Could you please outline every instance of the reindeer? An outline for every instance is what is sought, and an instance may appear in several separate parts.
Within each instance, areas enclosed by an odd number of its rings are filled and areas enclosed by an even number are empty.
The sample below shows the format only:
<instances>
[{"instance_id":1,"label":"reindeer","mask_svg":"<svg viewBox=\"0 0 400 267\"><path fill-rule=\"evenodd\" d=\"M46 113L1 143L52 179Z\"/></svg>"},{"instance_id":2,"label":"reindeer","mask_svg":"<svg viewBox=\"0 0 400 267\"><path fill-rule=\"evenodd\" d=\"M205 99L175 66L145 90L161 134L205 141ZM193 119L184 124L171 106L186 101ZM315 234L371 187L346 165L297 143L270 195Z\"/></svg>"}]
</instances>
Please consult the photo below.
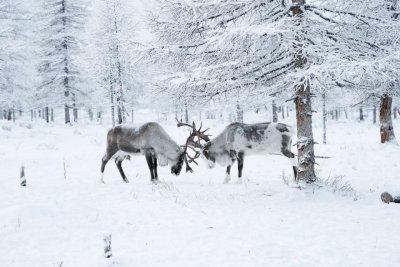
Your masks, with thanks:
<instances>
[{"instance_id":1,"label":"reindeer","mask_svg":"<svg viewBox=\"0 0 400 267\"><path fill-rule=\"evenodd\" d=\"M144 154L149 168L152 182L158 182L157 165L164 166L170 164L172 174L179 175L181 171L183 163L186 162L186 172L193 172L189 165L187 158L187 149L191 144L195 136L199 135L195 127L188 138L185 145L179 146L164 130L158 123L152 122L143 124L140 128L135 128L123 126L117 126L109 130L107 136L107 145L106 152L102 159L101 170L101 182L105 183L103 177L105 167L108 161L114 156L115 162L124 182L129 182L122 168L122 161L127 158L130 159L130 155L137 155Z\"/></svg>"},{"instance_id":2,"label":"reindeer","mask_svg":"<svg viewBox=\"0 0 400 267\"><path fill-rule=\"evenodd\" d=\"M286 124L280 123L273 123L268 122L264 123L249 124L239 123L233 123L227 126L223 132L215 138L208 142L201 149L201 153L205 158L210 168L214 167L216 163L227 167L224 183L228 183L231 179L230 174L230 170L235 161L238 161L238 183L242 183L242 174L244 159L244 155L259 154L278 154L283 155L290 159L292 163L295 179L297 175L297 166L295 156L291 151L292 135L292 128Z\"/></svg>"}]
</instances>

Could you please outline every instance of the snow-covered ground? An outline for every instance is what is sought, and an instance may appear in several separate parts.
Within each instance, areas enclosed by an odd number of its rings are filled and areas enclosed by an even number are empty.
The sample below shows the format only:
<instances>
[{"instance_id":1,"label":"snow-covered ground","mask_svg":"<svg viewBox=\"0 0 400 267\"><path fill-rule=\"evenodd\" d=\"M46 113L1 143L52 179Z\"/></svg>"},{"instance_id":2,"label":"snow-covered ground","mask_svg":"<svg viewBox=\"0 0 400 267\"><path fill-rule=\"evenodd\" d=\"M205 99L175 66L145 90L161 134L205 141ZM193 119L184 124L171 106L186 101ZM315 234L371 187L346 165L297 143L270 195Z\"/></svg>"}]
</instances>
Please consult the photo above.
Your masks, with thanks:
<instances>
[{"instance_id":1,"label":"snow-covered ground","mask_svg":"<svg viewBox=\"0 0 400 267\"><path fill-rule=\"evenodd\" d=\"M10 267L103 266L399 266L400 227L396 226L400 220L399 205L381 203L380 192L400 193L400 147L380 144L378 126L367 122L343 121L328 123L328 145L316 145L316 155L333 157L318 160L317 172L319 177L332 179L337 176L344 176L342 181L350 184L355 191L350 193L336 192L330 187L301 190L286 185L282 176L292 176L290 161L281 156L255 156L244 158L244 184L222 184L225 168L208 169L202 161L192 174L182 173L179 177L171 176L169 167L159 168L159 175L163 183L156 185L150 183L150 176L144 156L135 157L123 164L130 183L124 184L112 160L106 167L105 178L106 184L99 184L100 161L105 149L107 126L94 124L70 127L59 124L51 126L36 123L32 129L0 121L0 266ZM180 143L184 142L187 130L175 127L173 120L161 123L174 139ZM204 122L215 137L227 123L215 120L208 120ZM105 234L112 234L112 257L108 259L103 256ZM19 186L19 167L24 163L28 182L26 188ZM320 123L315 123L315 138L322 144ZM396 135L400 137L400 120L394 120ZM237 175L236 164L233 169L233 179ZM261 120L254 115L250 121Z\"/></svg>"}]
</instances>

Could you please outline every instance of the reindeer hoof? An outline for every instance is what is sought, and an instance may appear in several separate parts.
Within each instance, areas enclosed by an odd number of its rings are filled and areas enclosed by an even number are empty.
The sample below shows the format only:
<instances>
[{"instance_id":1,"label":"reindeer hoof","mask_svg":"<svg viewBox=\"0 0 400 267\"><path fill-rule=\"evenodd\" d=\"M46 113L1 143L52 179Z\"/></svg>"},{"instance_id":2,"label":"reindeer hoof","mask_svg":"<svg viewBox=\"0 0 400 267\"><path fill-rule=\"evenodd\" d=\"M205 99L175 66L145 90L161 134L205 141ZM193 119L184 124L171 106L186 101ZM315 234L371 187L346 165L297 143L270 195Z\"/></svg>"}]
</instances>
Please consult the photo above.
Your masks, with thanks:
<instances>
[{"instance_id":1,"label":"reindeer hoof","mask_svg":"<svg viewBox=\"0 0 400 267\"><path fill-rule=\"evenodd\" d=\"M393 202L393 197L387 192L383 192L381 195L381 200L386 203L389 204L391 202Z\"/></svg>"}]
</instances>

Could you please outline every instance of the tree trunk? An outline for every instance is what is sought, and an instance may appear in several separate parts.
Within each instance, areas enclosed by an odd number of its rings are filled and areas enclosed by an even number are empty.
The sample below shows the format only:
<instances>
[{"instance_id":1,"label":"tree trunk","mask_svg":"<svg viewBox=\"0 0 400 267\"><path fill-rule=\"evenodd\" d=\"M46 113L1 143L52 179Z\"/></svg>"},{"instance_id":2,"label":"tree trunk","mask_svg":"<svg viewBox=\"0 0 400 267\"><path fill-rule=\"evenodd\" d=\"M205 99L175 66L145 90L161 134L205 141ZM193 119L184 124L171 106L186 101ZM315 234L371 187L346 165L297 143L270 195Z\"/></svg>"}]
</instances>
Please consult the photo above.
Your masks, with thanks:
<instances>
[{"instance_id":1,"label":"tree trunk","mask_svg":"<svg viewBox=\"0 0 400 267\"><path fill-rule=\"evenodd\" d=\"M31 116L31 120L32 122L34 117L33 114L33 110L30 110Z\"/></svg>"},{"instance_id":2,"label":"tree trunk","mask_svg":"<svg viewBox=\"0 0 400 267\"><path fill-rule=\"evenodd\" d=\"M238 101L236 106L237 112L236 120L235 121L239 122L243 122L243 111Z\"/></svg>"},{"instance_id":3,"label":"tree trunk","mask_svg":"<svg viewBox=\"0 0 400 267\"><path fill-rule=\"evenodd\" d=\"M88 112L89 118L92 123L93 121L93 113L92 109L89 109Z\"/></svg>"},{"instance_id":4,"label":"tree trunk","mask_svg":"<svg viewBox=\"0 0 400 267\"><path fill-rule=\"evenodd\" d=\"M15 110L15 109L14 107L12 110L12 119L15 124L16 117Z\"/></svg>"},{"instance_id":5,"label":"tree trunk","mask_svg":"<svg viewBox=\"0 0 400 267\"><path fill-rule=\"evenodd\" d=\"M397 119L397 107L394 107L393 110L393 118L396 119Z\"/></svg>"},{"instance_id":6,"label":"tree trunk","mask_svg":"<svg viewBox=\"0 0 400 267\"><path fill-rule=\"evenodd\" d=\"M185 122L188 123L189 123L189 119L188 110L187 103L185 103Z\"/></svg>"},{"instance_id":7,"label":"tree trunk","mask_svg":"<svg viewBox=\"0 0 400 267\"><path fill-rule=\"evenodd\" d=\"M119 47L118 42L117 42L113 51L115 52L115 58L117 67L118 83L117 95L118 117L118 123L121 124L126 122L126 113L125 106L124 91L122 77L122 69L120 57L119 52ZM117 16L116 11L114 5L114 29L116 38L117 38L118 30Z\"/></svg>"},{"instance_id":8,"label":"tree trunk","mask_svg":"<svg viewBox=\"0 0 400 267\"><path fill-rule=\"evenodd\" d=\"M326 144L327 143L326 138L327 129L326 126L327 119L326 104L326 96L325 91L322 95L323 103L323 144Z\"/></svg>"},{"instance_id":9,"label":"tree trunk","mask_svg":"<svg viewBox=\"0 0 400 267\"><path fill-rule=\"evenodd\" d=\"M275 100L273 100L272 103L273 120L273 122L277 122L278 120L278 111Z\"/></svg>"},{"instance_id":10,"label":"tree trunk","mask_svg":"<svg viewBox=\"0 0 400 267\"><path fill-rule=\"evenodd\" d=\"M338 114L338 110L336 109L335 109L335 120L338 121L338 116L339 118Z\"/></svg>"},{"instance_id":11,"label":"tree trunk","mask_svg":"<svg viewBox=\"0 0 400 267\"><path fill-rule=\"evenodd\" d=\"M383 94L381 97L380 108L380 127L381 143L394 142L396 142L392 121L391 114L392 97L387 94Z\"/></svg>"},{"instance_id":12,"label":"tree trunk","mask_svg":"<svg viewBox=\"0 0 400 267\"><path fill-rule=\"evenodd\" d=\"M314 143L312 125L312 118L311 95L309 81L304 76L300 81L296 81L295 90L296 120L297 118L297 131L298 167L297 180L305 181L307 183L311 183L316 181L316 177L314 169L315 160L314 151ZM304 54L304 48L299 36L295 36L296 41L292 44L295 50L294 59L294 66L297 71L301 71L305 66L307 60ZM303 11L305 0L292 0L292 5L290 10L292 14L296 19L296 24L300 26L303 24Z\"/></svg>"},{"instance_id":13,"label":"tree trunk","mask_svg":"<svg viewBox=\"0 0 400 267\"><path fill-rule=\"evenodd\" d=\"M289 118L289 107L287 105L286 110L287 116L285 117Z\"/></svg>"},{"instance_id":14,"label":"tree trunk","mask_svg":"<svg viewBox=\"0 0 400 267\"><path fill-rule=\"evenodd\" d=\"M109 72L110 89L110 93L111 115L112 125L114 128L115 124L115 113L114 96L114 83L112 69L112 65L110 61L109 71L110 73Z\"/></svg>"},{"instance_id":15,"label":"tree trunk","mask_svg":"<svg viewBox=\"0 0 400 267\"><path fill-rule=\"evenodd\" d=\"M44 118L45 116L46 123L49 123L49 108L47 107L45 107Z\"/></svg>"},{"instance_id":16,"label":"tree trunk","mask_svg":"<svg viewBox=\"0 0 400 267\"><path fill-rule=\"evenodd\" d=\"M78 110L76 106L76 96L74 92L72 95L72 102L73 116L73 120L76 124L78 121Z\"/></svg>"},{"instance_id":17,"label":"tree trunk","mask_svg":"<svg viewBox=\"0 0 400 267\"><path fill-rule=\"evenodd\" d=\"M374 104L373 111L373 124L376 124L377 120L377 109L375 105Z\"/></svg>"},{"instance_id":18,"label":"tree trunk","mask_svg":"<svg viewBox=\"0 0 400 267\"><path fill-rule=\"evenodd\" d=\"M348 112L346 108L344 108L344 110L346 121L348 118Z\"/></svg>"},{"instance_id":19,"label":"tree trunk","mask_svg":"<svg viewBox=\"0 0 400 267\"><path fill-rule=\"evenodd\" d=\"M73 110L73 114L74 122L77 123L78 121L78 110L75 105L75 103L73 104L74 106Z\"/></svg>"},{"instance_id":20,"label":"tree trunk","mask_svg":"<svg viewBox=\"0 0 400 267\"><path fill-rule=\"evenodd\" d=\"M296 107L297 129L297 137L298 141L297 145L298 151L298 158L299 164L298 175L297 180L303 180L309 183L316 181L316 178L314 168L315 161L314 152L314 143L312 125L312 118L311 95L309 86L308 81L296 85L296 101L295 99Z\"/></svg>"},{"instance_id":21,"label":"tree trunk","mask_svg":"<svg viewBox=\"0 0 400 267\"><path fill-rule=\"evenodd\" d=\"M123 120L122 109L120 105L118 105L117 108L117 112L118 124L122 124L123 122ZM117 97L117 103L121 102L120 101L119 97L118 99Z\"/></svg>"},{"instance_id":22,"label":"tree trunk","mask_svg":"<svg viewBox=\"0 0 400 267\"><path fill-rule=\"evenodd\" d=\"M364 120L363 109L361 106L359 110L360 114L360 118L359 116L360 121L363 121Z\"/></svg>"},{"instance_id":23,"label":"tree trunk","mask_svg":"<svg viewBox=\"0 0 400 267\"><path fill-rule=\"evenodd\" d=\"M285 114L284 110L284 106L282 106L281 109L282 119L285 119L285 115L284 112Z\"/></svg>"},{"instance_id":24,"label":"tree trunk","mask_svg":"<svg viewBox=\"0 0 400 267\"><path fill-rule=\"evenodd\" d=\"M70 114L68 105L66 103L65 105L65 124L69 124L71 122L70 118Z\"/></svg>"},{"instance_id":25,"label":"tree trunk","mask_svg":"<svg viewBox=\"0 0 400 267\"><path fill-rule=\"evenodd\" d=\"M52 107L50 110L51 118L51 122L54 122L54 110Z\"/></svg>"},{"instance_id":26,"label":"tree trunk","mask_svg":"<svg viewBox=\"0 0 400 267\"><path fill-rule=\"evenodd\" d=\"M102 113L103 112L99 111L97 113L97 122L101 122Z\"/></svg>"}]
</instances>

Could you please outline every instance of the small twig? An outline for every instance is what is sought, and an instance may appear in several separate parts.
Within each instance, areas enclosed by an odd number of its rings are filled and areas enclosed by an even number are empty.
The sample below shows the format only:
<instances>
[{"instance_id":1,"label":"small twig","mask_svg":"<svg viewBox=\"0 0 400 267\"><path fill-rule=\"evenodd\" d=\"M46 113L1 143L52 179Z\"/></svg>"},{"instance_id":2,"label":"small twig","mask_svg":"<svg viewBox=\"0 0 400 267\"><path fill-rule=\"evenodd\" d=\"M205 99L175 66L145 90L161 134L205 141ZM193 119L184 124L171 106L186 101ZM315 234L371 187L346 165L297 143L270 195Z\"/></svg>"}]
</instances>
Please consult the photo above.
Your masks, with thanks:
<instances>
[{"instance_id":1,"label":"small twig","mask_svg":"<svg viewBox=\"0 0 400 267\"><path fill-rule=\"evenodd\" d=\"M20 185L25 187L26 185L26 181L24 167L22 164L20 171Z\"/></svg>"},{"instance_id":2,"label":"small twig","mask_svg":"<svg viewBox=\"0 0 400 267\"><path fill-rule=\"evenodd\" d=\"M67 179L67 173L65 159L63 161L64 178L65 179Z\"/></svg>"},{"instance_id":3,"label":"small twig","mask_svg":"<svg viewBox=\"0 0 400 267\"><path fill-rule=\"evenodd\" d=\"M112 235L110 233L108 236L107 234L104 238L105 247L104 248L104 255L106 258L110 258L112 256L111 245L111 239Z\"/></svg>"}]
</instances>

